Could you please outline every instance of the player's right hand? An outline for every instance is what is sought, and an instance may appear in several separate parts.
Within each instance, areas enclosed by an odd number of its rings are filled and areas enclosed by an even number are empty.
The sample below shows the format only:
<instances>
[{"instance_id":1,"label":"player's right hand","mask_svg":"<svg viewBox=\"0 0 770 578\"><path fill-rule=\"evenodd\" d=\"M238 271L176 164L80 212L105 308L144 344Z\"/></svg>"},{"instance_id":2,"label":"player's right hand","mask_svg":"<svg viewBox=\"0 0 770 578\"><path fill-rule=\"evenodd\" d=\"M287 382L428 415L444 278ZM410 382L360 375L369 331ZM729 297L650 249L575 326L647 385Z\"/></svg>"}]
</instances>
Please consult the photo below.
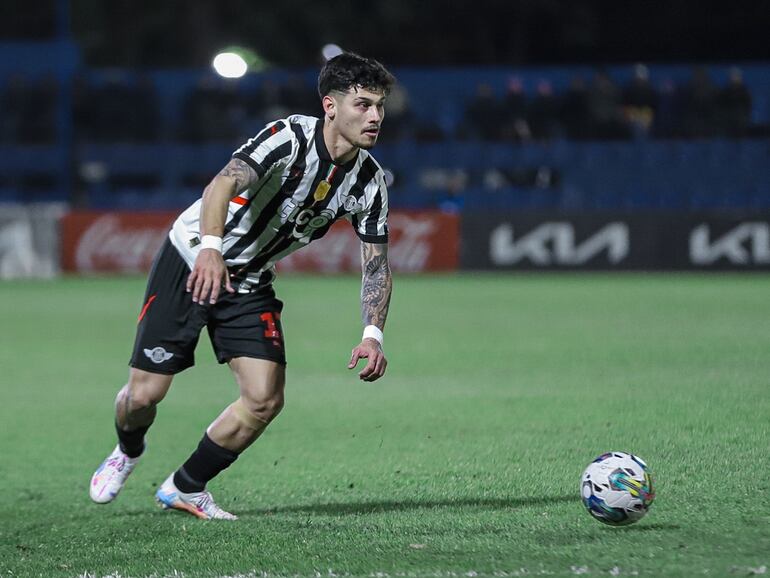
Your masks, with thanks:
<instances>
[{"instance_id":1,"label":"player's right hand","mask_svg":"<svg viewBox=\"0 0 770 578\"><path fill-rule=\"evenodd\" d=\"M186 286L187 292L192 292L192 302L204 304L207 300L211 304L215 304L223 285L229 293L234 293L229 277L227 268L221 253L214 249L201 249L197 257L192 271L188 277Z\"/></svg>"},{"instance_id":2,"label":"player's right hand","mask_svg":"<svg viewBox=\"0 0 770 578\"><path fill-rule=\"evenodd\" d=\"M359 360L363 358L368 360L367 364L359 373L359 378L364 381L372 382L378 379L384 375L387 365L387 359L386 359L380 343L374 339L370 338L364 338L361 343L352 350L350 361L348 365L348 369L355 368Z\"/></svg>"}]
</instances>

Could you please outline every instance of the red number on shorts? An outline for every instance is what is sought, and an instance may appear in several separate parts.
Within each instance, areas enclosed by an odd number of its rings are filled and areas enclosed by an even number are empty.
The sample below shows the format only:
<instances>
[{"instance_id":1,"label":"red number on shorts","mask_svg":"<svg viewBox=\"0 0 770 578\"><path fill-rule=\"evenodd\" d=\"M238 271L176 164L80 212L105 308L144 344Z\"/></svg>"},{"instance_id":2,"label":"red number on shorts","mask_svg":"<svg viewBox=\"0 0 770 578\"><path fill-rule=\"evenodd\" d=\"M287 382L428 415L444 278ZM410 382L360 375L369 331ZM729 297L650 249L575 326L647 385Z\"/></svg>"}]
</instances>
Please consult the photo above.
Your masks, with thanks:
<instances>
[{"instance_id":1,"label":"red number on shorts","mask_svg":"<svg viewBox=\"0 0 770 578\"><path fill-rule=\"evenodd\" d=\"M267 327L264 334L266 338L273 339L280 339L281 335L276 326L276 320L280 320L280 313L267 312L260 315L260 319L266 323Z\"/></svg>"}]
</instances>

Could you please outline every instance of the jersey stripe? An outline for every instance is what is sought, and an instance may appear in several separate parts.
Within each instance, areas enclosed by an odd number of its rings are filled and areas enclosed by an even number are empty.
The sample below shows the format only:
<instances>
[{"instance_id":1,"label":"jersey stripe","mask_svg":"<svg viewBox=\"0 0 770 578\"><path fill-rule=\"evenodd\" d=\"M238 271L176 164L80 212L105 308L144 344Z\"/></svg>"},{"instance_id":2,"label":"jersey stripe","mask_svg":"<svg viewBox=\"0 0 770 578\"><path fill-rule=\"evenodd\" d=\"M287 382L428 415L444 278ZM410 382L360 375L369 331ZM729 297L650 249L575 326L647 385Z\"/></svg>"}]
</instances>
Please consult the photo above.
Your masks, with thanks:
<instances>
[{"instance_id":1,"label":"jersey stripe","mask_svg":"<svg viewBox=\"0 0 770 578\"><path fill-rule=\"evenodd\" d=\"M291 197L301 183L302 178L288 178L276 192L276 193L258 213L257 217L247 233L240 238L225 254L225 259L233 259L253 243L265 231L268 224L286 197ZM307 138L302 135L301 141L299 136L295 133L298 139L298 153L296 162L289 166L288 174L290 175L294 172L304 173L306 161Z\"/></svg>"},{"instance_id":2,"label":"jersey stripe","mask_svg":"<svg viewBox=\"0 0 770 578\"><path fill-rule=\"evenodd\" d=\"M263 161L257 161L251 156L239 150L233 154L233 157L247 162L256 172L261 179L273 165L279 160L289 155L292 151L292 142L287 142L274 149L265 157Z\"/></svg>"},{"instance_id":3,"label":"jersey stripe","mask_svg":"<svg viewBox=\"0 0 770 578\"><path fill-rule=\"evenodd\" d=\"M283 121L277 121L275 124L269 125L264 129L255 137L249 140L239 151L247 155L249 155L255 151L257 147L279 131L284 129L286 125Z\"/></svg>"},{"instance_id":4,"label":"jersey stripe","mask_svg":"<svg viewBox=\"0 0 770 578\"><path fill-rule=\"evenodd\" d=\"M323 121L313 117L294 115L269 125L233 153L233 157L248 163L260 177L252 187L238 193L238 200L229 204L223 239L223 258L242 288L271 282L274 276L273 264L283 257L323 236L335 221L344 217L350 218L358 236L366 242L387 243L387 195L382 170L366 150L359 150L352 161L336 165L327 195L317 203L313 197L319 183L330 175L333 162L323 138ZM174 224L170 238L190 267L194 265L199 249L201 199L181 214Z\"/></svg>"},{"instance_id":5,"label":"jersey stripe","mask_svg":"<svg viewBox=\"0 0 770 578\"><path fill-rule=\"evenodd\" d=\"M375 196L370 213L365 222L365 229L366 235L374 236L378 235L378 222L380 217L380 213L382 209L382 197L380 191L378 190Z\"/></svg>"}]
</instances>

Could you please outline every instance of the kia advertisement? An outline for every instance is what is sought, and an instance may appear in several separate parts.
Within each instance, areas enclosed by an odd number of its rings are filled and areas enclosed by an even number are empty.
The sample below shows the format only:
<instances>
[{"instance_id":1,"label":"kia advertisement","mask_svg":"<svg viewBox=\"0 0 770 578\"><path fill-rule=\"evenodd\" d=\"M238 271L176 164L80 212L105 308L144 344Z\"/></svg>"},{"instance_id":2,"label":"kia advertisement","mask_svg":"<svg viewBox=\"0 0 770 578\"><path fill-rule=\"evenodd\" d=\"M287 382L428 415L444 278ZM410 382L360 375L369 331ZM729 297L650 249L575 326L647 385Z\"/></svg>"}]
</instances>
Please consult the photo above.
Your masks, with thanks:
<instances>
[{"instance_id":1,"label":"kia advertisement","mask_svg":"<svg viewBox=\"0 0 770 578\"><path fill-rule=\"evenodd\" d=\"M114 272L134 273L148 270L157 251L165 239L178 213L172 212L104 212L74 211L62 218L62 267L64 271L81 273ZM420 212L406 212L392 211L389 217L389 255L391 267L395 272L446 271L457 270L459 259L459 216L430 211ZM336 223L323 238L281 260L277 267L280 272L320 272L333 273L360 272L360 243L350 223L342 221Z\"/></svg>"},{"instance_id":2,"label":"kia advertisement","mask_svg":"<svg viewBox=\"0 0 770 578\"><path fill-rule=\"evenodd\" d=\"M492 214L484 212L463 215L461 235L461 268L472 270L765 270L770 269L770 214L692 213L594 213L588 214L530 213Z\"/></svg>"}]
</instances>

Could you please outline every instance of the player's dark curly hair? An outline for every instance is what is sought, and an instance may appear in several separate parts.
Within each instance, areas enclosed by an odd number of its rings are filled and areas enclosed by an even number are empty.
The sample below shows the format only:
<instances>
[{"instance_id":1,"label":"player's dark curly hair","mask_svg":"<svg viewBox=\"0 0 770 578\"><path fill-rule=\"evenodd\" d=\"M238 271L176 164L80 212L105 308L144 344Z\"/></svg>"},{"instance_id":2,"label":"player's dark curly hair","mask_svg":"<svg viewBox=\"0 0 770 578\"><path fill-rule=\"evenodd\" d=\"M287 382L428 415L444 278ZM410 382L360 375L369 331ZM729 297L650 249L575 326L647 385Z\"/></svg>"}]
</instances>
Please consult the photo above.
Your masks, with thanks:
<instances>
[{"instance_id":1,"label":"player's dark curly hair","mask_svg":"<svg viewBox=\"0 0 770 578\"><path fill-rule=\"evenodd\" d=\"M394 77L382 64L375 60L362 57L350 52L344 52L326 62L319 75L318 82L318 88L319 94L322 98L332 92L347 92L350 88L359 86L370 90L381 91L385 94L389 93L395 81Z\"/></svg>"}]
</instances>

